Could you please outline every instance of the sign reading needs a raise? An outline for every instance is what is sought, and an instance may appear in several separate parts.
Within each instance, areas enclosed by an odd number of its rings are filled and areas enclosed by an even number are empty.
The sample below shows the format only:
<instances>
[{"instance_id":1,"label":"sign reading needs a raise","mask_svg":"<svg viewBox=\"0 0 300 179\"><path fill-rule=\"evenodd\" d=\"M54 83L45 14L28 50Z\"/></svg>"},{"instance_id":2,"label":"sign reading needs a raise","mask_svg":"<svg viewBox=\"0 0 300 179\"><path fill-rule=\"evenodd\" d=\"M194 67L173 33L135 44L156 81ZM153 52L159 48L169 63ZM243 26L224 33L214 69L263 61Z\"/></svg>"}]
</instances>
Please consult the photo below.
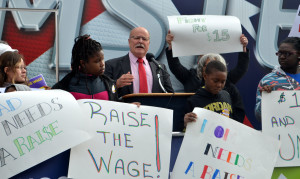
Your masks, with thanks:
<instances>
[{"instance_id":1,"label":"sign reading needs a raise","mask_svg":"<svg viewBox=\"0 0 300 179\"><path fill-rule=\"evenodd\" d=\"M76 101L70 93L58 90L50 90L46 91L36 91L16 92L0 94L1 101L0 104L0 163L1 161L0 169L1 177L8 178L13 176L60 153L72 147L89 139L88 133L84 131L85 123L85 119Z\"/></svg>"},{"instance_id":2,"label":"sign reading needs a raise","mask_svg":"<svg viewBox=\"0 0 300 179\"><path fill-rule=\"evenodd\" d=\"M184 138L172 173L172 179L190 179L199 178L204 179L227 178L235 178L239 179L250 178L271 178L273 169L276 161L277 152L279 147L279 142L268 136L264 136L260 132L248 127L229 118L208 110L200 108L195 108L194 111L198 117L197 121L188 124Z\"/></svg>"}]
</instances>

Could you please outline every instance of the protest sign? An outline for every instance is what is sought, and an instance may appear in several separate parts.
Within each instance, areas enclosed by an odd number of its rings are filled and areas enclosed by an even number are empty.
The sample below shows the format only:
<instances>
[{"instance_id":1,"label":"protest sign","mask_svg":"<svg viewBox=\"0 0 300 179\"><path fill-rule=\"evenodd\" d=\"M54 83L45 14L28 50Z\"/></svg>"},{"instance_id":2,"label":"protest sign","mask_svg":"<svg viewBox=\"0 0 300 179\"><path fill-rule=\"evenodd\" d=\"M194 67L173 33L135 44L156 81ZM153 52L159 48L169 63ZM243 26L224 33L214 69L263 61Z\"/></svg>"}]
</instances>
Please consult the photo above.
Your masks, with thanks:
<instances>
[{"instance_id":1,"label":"protest sign","mask_svg":"<svg viewBox=\"0 0 300 179\"><path fill-rule=\"evenodd\" d=\"M29 80L28 86L31 88L45 88L45 86L47 86L46 82L42 74L39 75L34 77Z\"/></svg>"},{"instance_id":2,"label":"protest sign","mask_svg":"<svg viewBox=\"0 0 300 179\"><path fill-rule=\"evenodd\" d=\"M300 5L299 5L296 15L294 23L289 34L289 37L300 37Z\"/></svg>"},{"instance_id":3,"label":"protest sign","mask_svg":"<svg viewBox=\"0 0 300 179\"><path fill-rule=\"evenodd\" d=\"M85 115L89 117L92 124L90 129L94 134L92 139L82 144L71 149L71 153L68 176L71 178L107 178L111 179L140 178L168 178L171 146L172 128L173 110L154 107L144 106L137 107L136 105L109 101L95 100L78 100L79 103L85 113Z\"/></svg>"},{"instance_id":4,"label":"protest sign","mask_svg":"<svg viewBox=\"0 0 300 179\"><path fill-rule=\"evenodd\" d=\"M300 91L274 91L271 93L263 93L262 98L262 130L263 134L269 135L281 141L282 145L278 153L278 158L276 163L276 167L296 166L300 166L300 159L299 157L300 153L299 149L300 129L300 121L299 123L300 110L299 112L300 104L297 103L300 102Z\"/></svg>"},{"instance_id":5,"label":"protest sign","mask_svg":"<svg viewBox=\"0 0 300 179\"><path fill-rule=\"evenodd\" d=\"M220 178L224 179L235 178L239 179L270 178L276 161L277 154L279 147L279 141L268 136L262 135L262 133L224 116L208 110L200 108L195 108L194 111L199 118L194 122L189 123L173 170L172 175L172 179L187 179L191 178L212 179Z\"/></svg>"},{"instance_id":6,"label":"protest sign","mask_svg":"<svg viewBox=\"0 0 300 179\"><path fill-rule=\"evenodd\" d=\"M233 16L202 15L186 15L184 16L168 16L169 23L169 27L171 32L174 36L174 40L172 42L172 47L173 57L193 55L202 55L208 53L221 53L238 52L243 50L242 44L240 42L240 37L242 33L241 29L241 25L239 19Z\"/></svg>"},{"instance_id":7,"label":"protest sign","mask_svg":"<svg viewBox=\"0 0 300 179\"><path fill-rule=\"evenodd\" d=\"M1 178L8 178L17 174L60 153L85 141L90 138L90 137L84 128L85 124L83 114L78 104L71 94L60 90L48 90L46 91L29 91L15 92L0 94L0 152L0 170Z\"/></svg>"}]
</instances>

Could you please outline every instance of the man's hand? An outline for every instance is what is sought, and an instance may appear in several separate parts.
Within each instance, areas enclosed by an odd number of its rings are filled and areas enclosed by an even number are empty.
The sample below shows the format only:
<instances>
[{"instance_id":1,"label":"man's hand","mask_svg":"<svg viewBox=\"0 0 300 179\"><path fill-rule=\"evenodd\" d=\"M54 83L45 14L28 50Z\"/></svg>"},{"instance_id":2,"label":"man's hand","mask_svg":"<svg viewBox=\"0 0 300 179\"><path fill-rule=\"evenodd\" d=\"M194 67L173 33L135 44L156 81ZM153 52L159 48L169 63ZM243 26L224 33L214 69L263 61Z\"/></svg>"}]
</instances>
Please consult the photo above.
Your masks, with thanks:
<instances>
[{"instance_id":1,"label":"man's hand","mask_svg":"<svg viewBox=\"0 0 300 179\"><path fill-rule=\"evenodd\" d=\"M123 74L116 82L116 87L119 88L133 84L132 83L134 78L132 74L131 75L129 71L127 74Z\"/></svg>"}]
</instances>

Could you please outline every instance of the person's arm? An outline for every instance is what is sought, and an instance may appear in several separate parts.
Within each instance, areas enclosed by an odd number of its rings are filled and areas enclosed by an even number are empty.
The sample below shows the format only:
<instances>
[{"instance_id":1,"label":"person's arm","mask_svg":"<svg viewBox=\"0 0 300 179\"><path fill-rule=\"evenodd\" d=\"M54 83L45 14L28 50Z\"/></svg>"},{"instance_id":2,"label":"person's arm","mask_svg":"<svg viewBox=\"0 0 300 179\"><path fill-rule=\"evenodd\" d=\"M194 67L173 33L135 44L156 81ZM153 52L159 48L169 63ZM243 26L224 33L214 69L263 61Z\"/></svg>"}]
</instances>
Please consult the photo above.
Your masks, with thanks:
<instances>
[{"instance_id":1,"label":"person's arm","mask_svg":"<svg viewBox=\"0 0 300 179\"><path fill-rule=\"evenodd\" d=\"M248 39L242 34L240 38L241 43L243 46L243 52L239 52L238 57L238 61L236 67L229 72L228 75L227 80L228 80L234 84L235 84L244 76L248 69L250 57L249 54L249 49L247 49Z\"/></svg>"},{"instance_id":2,"label":"person's arm","mask_svg":"<svg viewBox=\"0 0 300 179\"><path fill-rule=\"evenodd\" d=\"M197 115L191 111L195 110L194 109L194 106L191 101L190 99L192 99L190 98L192 97L188 98L186 103L184 111L185 113L183 121L184 125L184 129L189 121L190 122L191 122L197 119ZM185 129L184 130L185 132Z\"/></svg>"},{"instance_id":3,"label":"person's arm","mask_svg":"<svg viewBox=\"0 0 300 179\"><path fill-rule=\"evenodd\" d=\"M167 63L168 61L169 68L170 70L181 83L183 84L187 83L185 82L190 79L191 74L190 70L189 70L181 64L178 58L179 57L175 57L175 59L172 55L172 50L170 50L166 49Z\"/></svg>"},{"instance_id":4,"label":"person's arm","mask_svg":"<svg viewBox=\"0 0 300 179\"><path fill-rule=\"evenodd\" d=\"M181 64L178 57L173 57L172 52L172 40L174 39L174 35L169 32L171 31L168 31L168 33L166 37L166 42L168 43L168 47L166 48L166 52L167 60L169 67L170 70L175 76L182 84L185 84L186 80L188 80L190 75L191 75L191 72Z\"/></svg>"},{"instance_id":5,"label":"person's arm","mask_svg":"<svg viewBox=\"0 0 300 179\"><path fill-rule=\"evenodd\" d=\"M233 113L232 114L232 118L237 121L241 123L243 123L245 116L245 111L244 106L242 100L242 98L237 88L234 84L230 83L232 84L228 84L230 88L226 89L229 93L231 98L232 104Z\"/></svg>"},{"instance_id":6,"label":"person's arm","mask_svg":"<svg viewBox=\"0 0 300 179\"><path fill-rule=\"evenodd\" d=\"M268 83L263 83L263 79L262 79L259 84L257 89L256 96L255 113L256 118L260 123L261 121L261 104L262 92L264 91L268 93L272 93L271 92L276 85L276 84L269 85Z\"/></svg>"},{"instance_id":7,"label":"person's arm","mask_svg":"<svg viewBox=\"0 0 300 179\"><path fill-rule=\"evenodd\" d=\"M261 84L259 84L257 89L256 96L255 112L255 116L258 121L261 122L261 90L260 92L259 88Z\"/></svg>"}]
</instances>

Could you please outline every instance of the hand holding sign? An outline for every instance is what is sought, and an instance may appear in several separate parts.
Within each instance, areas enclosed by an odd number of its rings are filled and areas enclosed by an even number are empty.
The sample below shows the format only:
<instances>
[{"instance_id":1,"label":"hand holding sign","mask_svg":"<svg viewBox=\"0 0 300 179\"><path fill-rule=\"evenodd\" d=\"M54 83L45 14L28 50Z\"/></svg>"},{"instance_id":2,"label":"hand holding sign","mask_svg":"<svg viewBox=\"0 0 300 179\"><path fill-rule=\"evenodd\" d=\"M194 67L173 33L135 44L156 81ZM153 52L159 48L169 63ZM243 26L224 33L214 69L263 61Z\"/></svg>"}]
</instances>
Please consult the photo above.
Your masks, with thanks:
<instances>
[{"instance_id":1,"label":"hand holding sign","mask_svg":"<svg viewBox=\"0 0 300 179\"><path fill-rule=\"evenodd\" d=\"M87 116L90 117L91 127L88 129L94 133L94 137L90 140L78 146L72 148L71 152L69 170L68 176L72 178L108 178L112 179L133 178L168 178L171 145L172 125L173 112L168 109L144 106L137 107L136 105L109 101L95 100L79 100L78 102Z\"/></svg>"},{"instance_id":2,"label":"hand holding sign","mask_svg":"<svg viewBox=\"0 0 300 179\"><path fill-rule=\"evenodd\" d=\"M175 37L172 43L173 57L183 56L190 55L199 55L209 53L222 53L235 52L242 51L242 46L240 43L241 29L241 25L239 19L235 17L231 16L202 15L193 15L191 16L168 16L170 30Z\"/></svg>"},{"instance_id":3,"label":"hand holding sign","mask_svg":"<svg viewBox=\"0 0 300 179\"><path fill-rule=\"evenodd\" d=\"M8 178L25 170L52 157L90 138L89 137L88 133L84 131L85 123L83 115L76 101L70 93L59 90L43 91L31 91L0 94L1 99L0 104L0 168L1 178Z\"/></svg>"},{"instance_id":4,"label":"hand holding sign","mask_svg":"<svg viewBox=\"0 0 300 179\"><path fill-rule=\"evenodd\" d=\"M173 170L172 175L172 179L189 179L200 178L204 179L225 178L271 178L272 172L274 167L279 146L279 142L268 136L264 136L260 132L219 114L200 108L195 108L193 112L197 114L198 118L195 122L188 123L183 141Z\"/></svg>"},{"instance_id":5,"label":"hand holding sign","mask_svg":"<svg viewBox=\"0 0 300 179\"><path fill-rule=\"evenodd\" d=\"M278 153L279 153L278 158L276 165L277 167L296 166L300 166L300 160L298 156L300 152L298 144L299 140L300 132L300 124L298 120L299 116L299 110L300 106L299 102L300 96L300 91L274 91L271 93L263 93L262 98L262 131L264 134L272 136L282 142L281 148Z\"/></svg>"}]
</instances>

